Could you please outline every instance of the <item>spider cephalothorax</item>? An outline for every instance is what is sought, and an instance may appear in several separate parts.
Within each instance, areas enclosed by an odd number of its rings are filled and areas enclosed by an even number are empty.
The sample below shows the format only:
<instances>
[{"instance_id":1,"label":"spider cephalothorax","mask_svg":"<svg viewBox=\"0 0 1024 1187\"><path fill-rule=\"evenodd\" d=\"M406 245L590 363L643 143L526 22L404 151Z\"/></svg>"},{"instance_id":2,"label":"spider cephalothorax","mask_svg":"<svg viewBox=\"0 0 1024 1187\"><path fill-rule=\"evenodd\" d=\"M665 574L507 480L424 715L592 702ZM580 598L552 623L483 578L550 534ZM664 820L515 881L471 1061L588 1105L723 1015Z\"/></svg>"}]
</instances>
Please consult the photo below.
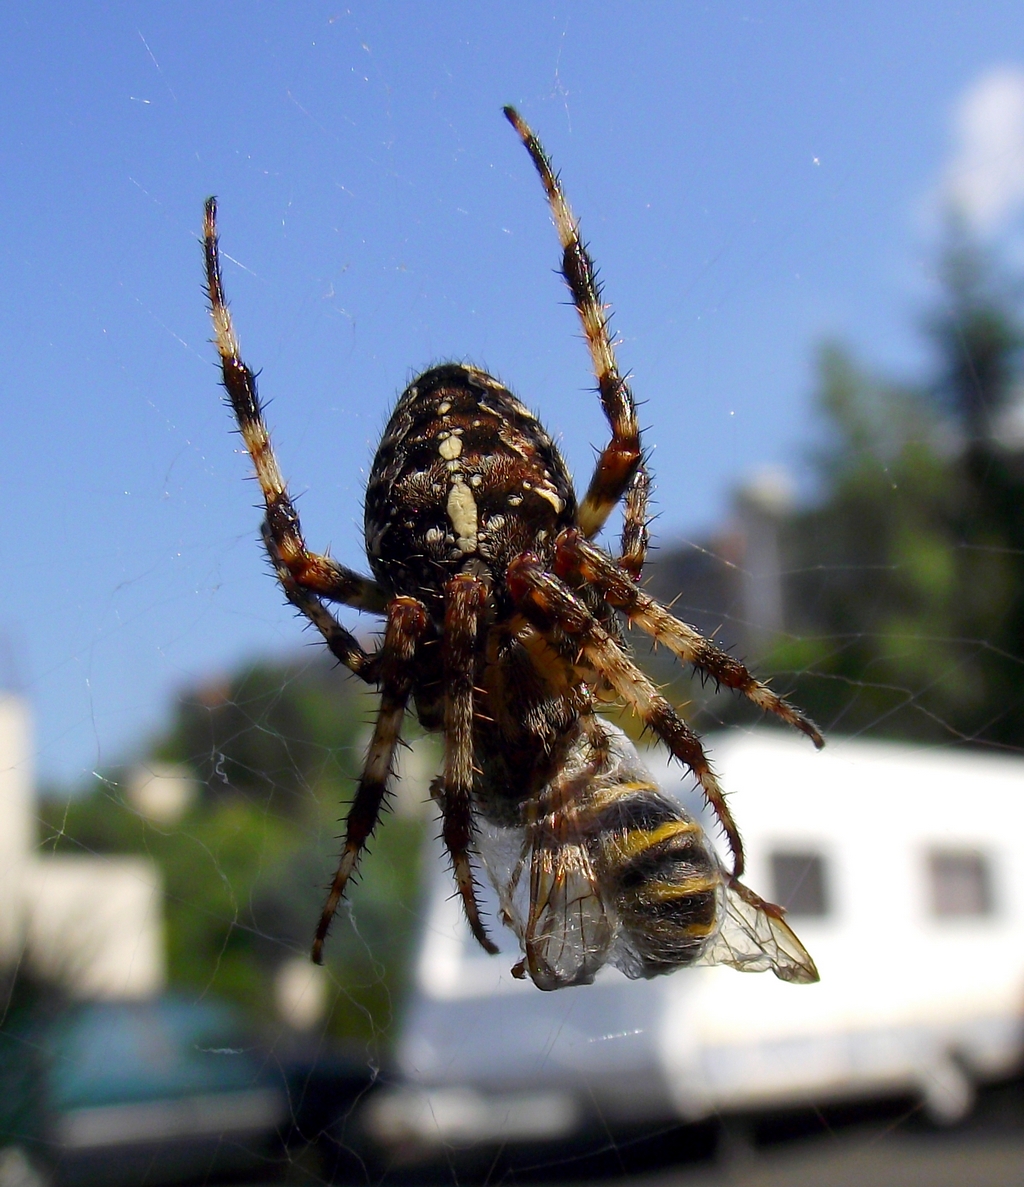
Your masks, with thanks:
<instances>
[{"instance_id":1,"label":"spider cephalothorax","mask_svg":"<svg viewBox=\"0 0 1024 1187\"><path fill-rule=\"evenodd\" d=\"M263 538L287 598L320 630L334 655L354 673L381 690L381 703L363 774L347 819L343 852L313 945L319 962L327 929L384 801L409 699L424 727L444 735L444 766L432 789L442 813L442 832L470 926L483 947L494 950L480 915L471 857L481 831L504 830L522 852L512 863L487 860L502 902L502 917L520 934L530 975L544 989L588 981L621 944L619 963L633 975L654 975L705 956L746 967L772 967L790 979L809 979L814 967L777 911L737 881L744 865L740 838L698 738L632 660L622 636L619 616L639 627L694 667L822 742L814 725L732 659L637 587L647 548L648 479L633 397L617 366L592 262L542 147L515 111L506 109L544 183L563 249L562 271L581 319L611 435L579 504L565 464L540 422L497 379L468 365L444 364L421 374L400 397L374 457L365 500L365 538L372 580L308 549L270 445L252 373L243 361L223 296L213 198L207 202L205 236L207 285L225 386L267 504ZM611 696L624 701L695 775L729 839L734 868L723 872L697 825L652 786L630 744L595 713L596 703ZM326 599L385 616L383 643L369 654L323 605ZM620 500L624 502L620 549L615 558L590 543ZM744 935L723 930L721 903ZM528 865L529 898L523 907L516 898Z\"/></svg>"}]
</instances>

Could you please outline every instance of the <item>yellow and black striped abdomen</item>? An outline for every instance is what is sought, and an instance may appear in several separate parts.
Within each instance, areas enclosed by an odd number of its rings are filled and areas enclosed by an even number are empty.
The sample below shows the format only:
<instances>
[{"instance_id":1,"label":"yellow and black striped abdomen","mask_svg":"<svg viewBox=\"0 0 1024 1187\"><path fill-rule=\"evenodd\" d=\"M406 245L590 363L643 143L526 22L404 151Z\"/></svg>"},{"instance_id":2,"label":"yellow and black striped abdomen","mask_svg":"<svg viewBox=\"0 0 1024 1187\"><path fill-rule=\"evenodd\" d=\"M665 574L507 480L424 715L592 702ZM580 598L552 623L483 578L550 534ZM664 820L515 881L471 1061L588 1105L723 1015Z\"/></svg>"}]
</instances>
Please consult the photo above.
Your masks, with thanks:
<instances>
[{"instance_id":1,"label":"yellow and black striped abdomen","mask_svg":"<svg viewBox=\"0 0 1024 1187\"><path fill-rule=\"evenodd\" d=\"M721 881L720 866L700 825L651 782L632 781L603 789L593 806L592 835L599 839L604 891L615 902L627 964L635 960L638 975L648 977L696 962L717 930Z\"/></svg>"}]
</instances>

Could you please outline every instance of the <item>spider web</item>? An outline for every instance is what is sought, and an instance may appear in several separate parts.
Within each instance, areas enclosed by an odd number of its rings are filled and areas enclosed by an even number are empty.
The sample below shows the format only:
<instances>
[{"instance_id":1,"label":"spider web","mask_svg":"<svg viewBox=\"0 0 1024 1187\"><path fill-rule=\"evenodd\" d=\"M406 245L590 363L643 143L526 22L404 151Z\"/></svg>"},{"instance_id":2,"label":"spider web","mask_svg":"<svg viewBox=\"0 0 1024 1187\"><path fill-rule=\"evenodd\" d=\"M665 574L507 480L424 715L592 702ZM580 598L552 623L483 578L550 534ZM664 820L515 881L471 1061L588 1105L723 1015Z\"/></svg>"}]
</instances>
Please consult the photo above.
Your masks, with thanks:
<instances>
[{"instance_id":1,"label":"spider web","mask_svg":"<svg viewBox=\"0 0 1024 1187\"><path fill-rule=\"evenodd\" d=\"M932 283L839 333L869 345L829 347L805 376L821 324L779 279L843 253L827 224L847 207L808 183L760 240L731 206L703 243L676 240L718 192L693 177L692 154L651 135L661 97L615 91L619 114L594 134L593 55L607 80L617 74L613 25L565 5L539 12L492 102L489 75L509 32L464 13L425 33L441 62L470 26L490 49L467 51L472 84L445 92L459 115L424 121L424 96L447 84L418 70L409 32L358 8L312 17L200 15L213 29L190 51L191 28L149 11L88 26L90 38L121 37L119 85L132 98L115 126L133 149L116 197L92 206L82 184L54 224L114 229L95 251L61 240L46 269L12 256L13 287L59 340L49 348L10 310L10 338L47 363L45 381L11 361L12 384L53 415L13 425L39 469L33 482L12 458L41 554L63 562L11 602L8 686L34 704L43 792L34 813L40 858L88 858L110 872L125 858L143 858L161 880L166 989L189 1008L229 1004L235 1017L187 1044L212 1077L231 1064L282 1094L287 1144L260 1149L252 1182L282 1173L293 1181L581 1179L692 1161L692 1181L721 1181L709 1155L846 1123L852 1113L680 1125L662 1115L625 1121L596 1104L586 1137L515 1140L507 1124L536 1110L554 1126L565 1099L515 1084L489 1114L472 1086L427 1101L441 1136L424 1161L414 1142L380 1143L368 1121L368 1101L402 1102L421 949L438 893L428 785L441 754L411 720L393 802L331 933L322 977L305 959L374 712L374 700L333 665L289 613L263 564L227 416L219 406L194 241L206 192L220 191L227 284L245 355L259 369L277 446L310 542L363 569L358 519L365 472L393 395L415 371L460 349L501 376L558 432L580 487L607 431L587 384L586 355L550 275L556 245L528 163L499 120L499 104L524 92L631 335L619 352L642 399L658 489L649 589L815 715L830 739L910 741L930 754L1017 754L1024 739L1020 390L1018 243L974 226L930 231ZM620 1049L655 1038L648 1014L658 986L640 983L622 1024L586 1034L575 992L509 998L508 1036L529 1032L550 1053L576 1025L597 1077L614 1075ZM0 1036L17 1058L37 1049L21 1021L71 1017L89 952L45 965L31 949L11 968ZM702 686L632 631L636 651L714 748L764 728L738 700ZM46 1109L24 1063L14 1118L0 1110L0 1187L52 1157ZM55 156L96 177L69 133L56 135ZM53 128L72 119L77 100L65 90L47 110ZM767 170L756 179L762 208L790 176ZM104 116L89 112L92 161L102 158ZM27 1171L3 1147L27 1125ZM209 79L223 87L221 119L209 120ZM903 1113L869 1117L873 1142ZM689 185L694 205L658 212ZM789 313L794 327L784 350L773 342ZM923 309L932 320L918 339L909 323ZM502 970L515 960L514 939L503 936ZM876 299L860 274L854 305ZM836 183L846 198L863 193L849 176ZM370 620L342 614L370 642ZM231 1161L211 1152L209 1181ZM25 572L22 539L7 569ZM44 388L77 395L47 406ZM638 54L650 38L624 31Z\"/></svg>"}]
</instances>

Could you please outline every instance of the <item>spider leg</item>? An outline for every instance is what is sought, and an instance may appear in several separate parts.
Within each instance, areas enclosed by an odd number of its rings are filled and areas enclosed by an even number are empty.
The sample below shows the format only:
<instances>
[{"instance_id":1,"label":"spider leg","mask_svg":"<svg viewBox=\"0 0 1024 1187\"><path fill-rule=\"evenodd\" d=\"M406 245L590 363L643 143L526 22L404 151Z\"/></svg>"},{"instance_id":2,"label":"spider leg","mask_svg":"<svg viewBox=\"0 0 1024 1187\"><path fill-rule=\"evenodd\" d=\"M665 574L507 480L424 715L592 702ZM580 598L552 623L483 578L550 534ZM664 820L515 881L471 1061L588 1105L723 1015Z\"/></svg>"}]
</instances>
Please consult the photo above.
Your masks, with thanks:
<instances>
[{"instance_id":1,"label":"spider leg","mask_svg":"<svg viewBox=\"0 0 1024 1187\"><path fill-rule=\"evenodd\" d=\"M546 571L538 557L527 552L513 560L508 568L507 587L522 614L544 632L556 627L578 642L583 656L592 668L606 678L618 694L666 744L672 753L690 769L715 813L726 837L733 859L733 877L740 877L745 866L740 834L726 803L724 793L708 761L699 739L652 683L571 591L556 575Z\"/></svg>"},{"instance_id":2,"label":"spider leg","mask_svg":"<svg viewBox=\"0 0 1024 1187\"><path fill-rule=\"evenodd\" d=\"M647 510L650 490L650 478L643 459L625 493L620 551L616 564L630 575L634 582L639 580L645 562L649 539Z\"/></svg>"},{"instance_id":3,"label":"spider leg","mask_svg":"<svg viewBox=\"0 0 1024 1187\"><path fill-rule=\"evenodd\" d=\"M457 887L473 935L488 953L496 954L499 950L490 939L483 924L476 896L476 884L469 853L473 837L472 805L473 761L474 672L479 616L486 599L486 586L477 578L464 574L449 580L445 589L445 625L442 641L445 685L444 713L445 763L439 790L443 818L442 837L452 862Z\"/></svg>"},{"instance_id":4,"label":"spider leg","mask_svg":"<svg viewBox=\"0 0 1024 1187\"><path fill-rule=\"evenodd\" d=\"M380 653L381 698L374 730L358 787L346 819L345 840L338 866L316 931L311 954L314 963L321 964L323 944L344 891L368 839L375 829L388 788L395 751L400 740L400 730L412 682L412 664L417 644L427 625L427 613L422 604L413 598L399 596L389 604L384 639Z\"/></svg>"},{"instance_id":5,"label":"spider leg","mask_svg":"<svg viewBox=\"0 0 1024 1187\"><path fill-rule=\"evenodd\" d=\"M274 455L256 387L255 375L240 357L240 347L224 297L216 225L216 200L210 197L205 204L204 237L206 283L217 348L221 358L223 384L246 447L252 459L266 507L267 536L275 542L271 559L280 574L283 565L295 586L321 597L375 613L384 613L387 597L377 583L351 570L327 556L310 552L303 539L299 518ZM304 612L304 607L290 598Z\"/></svg>"},{"instance_id":6,"label":"spider leg","mask_svg":"<svg viewBox=\"0 0 1024 1187\"><path fill-rule=\"evenodd\" d=\"M579 226L566 200L560 183L542 146L530 128L514 108L505 106L504 114L521 138L542 181L563 250L562 273L577 309L588 345L601 403L612 431L612 439L601 453L578 514L580 526L588 539L597 534L643 464L639 426L634 398L624 378L619 374L610 331L593 262L579 235Z\"/></svg>"},{"instance_id":7,"label":"spider leg","mask_svg":"<svg viewBox=\"0 0 1024 1187\"><path fill-rule=\"evenodd\" d=\"M265 520L261 528L265 546L287 600L306 617L321 634L329 650L342 665L368 683L374 684L378 682L382 653L380 649L371 655L365 651L354 637L323 604L319 597L297 583L292 574L281 558L268 524Z\"/></svg>"},{"instance_id":8,"label":"spider leg","mask_svg":"<svg viewBox=\"0 0 1024 1187\"><path fill-rule=\"evenodd\" d=\"M741 693L762 710L773 714L804 733L821 749L825 742L814 723L750 673L743 664L716 646L693 628L677 619L624 575L610 558L599 549L581 538L579 533L571 529L561 533L556 542L555 571L564 579L581 580L596 588L608 603L622 612L629 620L672 651L683 663L688 663L720 684Z\"/></svg>"}]
</instances>

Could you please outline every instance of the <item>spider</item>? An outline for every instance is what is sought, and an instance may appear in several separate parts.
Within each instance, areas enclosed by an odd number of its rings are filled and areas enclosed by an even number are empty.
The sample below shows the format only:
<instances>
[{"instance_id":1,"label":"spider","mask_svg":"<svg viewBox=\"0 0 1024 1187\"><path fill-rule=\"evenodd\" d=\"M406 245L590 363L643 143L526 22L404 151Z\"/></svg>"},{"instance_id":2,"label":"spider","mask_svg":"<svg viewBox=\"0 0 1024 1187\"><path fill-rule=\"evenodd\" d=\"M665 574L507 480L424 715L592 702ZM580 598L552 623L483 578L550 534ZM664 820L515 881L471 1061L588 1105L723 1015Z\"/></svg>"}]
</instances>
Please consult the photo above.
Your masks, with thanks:
<instances>
[{"instance_id":1,"label":"spider","mask_svg":"<svg viewBox=\"0 0 1024 1187\"><path fill-rule=\"evenodd\" d=\"M733 862L722 882L780 935L781 912L738 883L744 864L741 838L700 740L630 656L621 626L622 618L670 649L680 660L824 744L814 724L732 658L647 595L638 584L647 551L650 480L633 395L618 365L594 266L549 159L534 134L513 107L503 111L524 144L543 183L562 248L562 274L580 318L610 433L583 498L578 501L565 463L539 420L496 378L472 366L448 363L423 372L400 395L375 454L365 494L365 541L372 579L308 548L270 442L252 370L244 362L223 292L214 197L206 202L204 233L206 285L227 398L252 459L265 504L262 538L286 598L317 629L340 664L380 691L380 703L361 778L347 816L341 857L313 941L312 959L319 964L330 924L386 800L404 715L411 700L422 727L444 737L444 766L430 789L440 807L443 841L470 929L486 952L497 952L482 918L473 859L481 831L524 830L547 873L533 871L528 923L520 927L533 979L545 989L589 980L607 955L611 898L652 877L651 861L682 862L680 846L699 827L667 809L639 776L635 750L596 713L599 700L623 701L694 775L724 831ZM334 602L384 617L383 640L368 653L324 603ZM614 858L590 845L552 855L551 839L566 846L589 812L591 833L615 834ZM613 556L592 542L620 501L624 512L618 554ZM688 869L704 870L703 897L717 893L714 860L689 842ZM508 886L518 885L524 858L504 880L503 922L516 924ZM643 976L688 962L671 953L637 966ZM552 937L574 955L550 957ZM618 823L600 819L613 805ZM627 811L618 800L640 795ZM681 897L699 895L696 881ZM553 904L563 922L552 924Z\"/></svg>"}]
</instances>

